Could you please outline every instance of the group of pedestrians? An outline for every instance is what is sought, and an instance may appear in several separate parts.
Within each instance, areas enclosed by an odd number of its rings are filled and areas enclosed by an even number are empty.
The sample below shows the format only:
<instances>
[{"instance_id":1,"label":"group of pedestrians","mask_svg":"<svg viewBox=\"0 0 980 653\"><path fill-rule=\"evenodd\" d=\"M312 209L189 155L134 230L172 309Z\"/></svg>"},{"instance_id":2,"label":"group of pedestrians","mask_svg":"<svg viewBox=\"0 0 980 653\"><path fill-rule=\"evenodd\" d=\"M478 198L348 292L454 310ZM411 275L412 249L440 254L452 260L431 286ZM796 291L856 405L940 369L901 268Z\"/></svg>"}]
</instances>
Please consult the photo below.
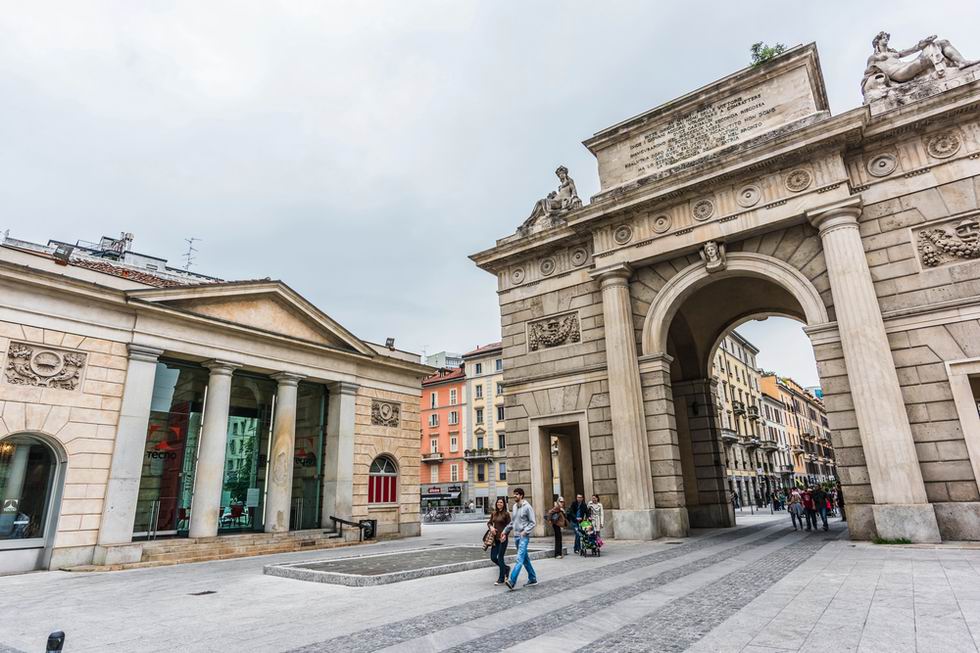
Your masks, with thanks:
<instances>
[{"instance_id":1,"label":"group of pedestrians","mask_svg":"<svg viewBox=\"0 0 980 653\"><path fill-rule=\"evenodd\" d=\"M828 516L839 510L842 521L845 520L844 503L843 494L838 487L826 487L819 484L802 488L795 488L791 491L787 500L787 509L790 514L794 530L818 531L818 516L824 531L828 531Z\"/></svg>"},{"instance_id":2,"label":"group of pedestrians","mask_svg":"<svg viewBox=\"0 0 980 653\"><path fill-rule=\"evenodd\" d=\"M536 523L534 510L526 499L523 488L515 488L513 492L514 504L509 512L504 498L498 498L487 523L488 531L485 545L489 545L491 559L498 567L498 578L494 585L504 584L511 590L515 589L521 569L526 570L528 578L525 587L537 584L537 576L528 554L528 545ZM604 510L598 495L593 495L587 504L583 495L578 494L575 501L566 510L564 498L559 497L546 515L548 522L552 527L555 540L555 558L563 558L562 529L573 526L575 534L574 552L579 553L581 545L581 523L589 520L596 532L602 529L604 521ZM512 534L517 550L517 557L513 569L505 562L508 540Z\"/></svg>"}]
</instances>

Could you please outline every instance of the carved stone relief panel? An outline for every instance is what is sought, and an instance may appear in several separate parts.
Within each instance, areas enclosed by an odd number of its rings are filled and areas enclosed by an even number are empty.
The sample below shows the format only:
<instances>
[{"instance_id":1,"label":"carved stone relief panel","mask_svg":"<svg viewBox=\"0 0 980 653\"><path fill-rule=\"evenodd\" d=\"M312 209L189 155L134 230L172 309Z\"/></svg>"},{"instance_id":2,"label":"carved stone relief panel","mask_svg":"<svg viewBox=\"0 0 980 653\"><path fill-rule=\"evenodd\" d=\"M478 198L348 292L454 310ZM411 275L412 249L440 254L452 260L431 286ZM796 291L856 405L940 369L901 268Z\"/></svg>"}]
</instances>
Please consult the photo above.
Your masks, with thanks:
<instances>
[{"instance_id":1,"label":"carved stone relief panel","mask_svg":"<svg viewBox=\"0 0 980 653\"><path fill-rule=\"evenodd\" d=\"M577 244L560 250L553 250L540 257L515 263L499 276L499 289L505 290L519 286L532 284L550 277L558 276L588 266L592 259L590 248L585 244Z\"/></svg>"},{"instance_id":2,"label":"carved stone relief panel","mask_svg":"<svg viewBox=\"0 0 980 653\"><path fill-rule=\"evenodd\" d=\"M914 232L916 245L923 268L934 268L956 262L980 259L980 216L975 215L965 218L961 217L927 225Z\"/></svg>"},{"instance_id":3,"label":"carved stone relief panel","mask_svg":"<svg viewBox=\"0 0 980 653\"><path fill-rule=\"evenodd\" d=\"M371 413L372 419L372 425L388 427L398 427L400 424L400 413L401 407L400 403L394 402L389 402L377 400L373 400Z\"/></svg>"},{"instance_id":4,"label":"carved stone relief panel","mask_svg":"<svg viewBox=\"0 0 980 653\"><path fill-rule=\"evenodd\" d=\"M536 351L543 348L551 348L580 341L580 328L578 312L568 312L529 322L527 326L527 335L528 351Z\"/></svg>"},{"instance_id":5,"label":"carved stone relief panel","mask_svg":"<svg viewBox=\"0 0 980 653\"><path fill-rule=\"evenodd\" d=\"M79 388L87 357L86 353L51 348L46 346L12 341L8 348L4 378L7 383L18 385L52 388L74 391Z\"/></svg>"}]
</instances>

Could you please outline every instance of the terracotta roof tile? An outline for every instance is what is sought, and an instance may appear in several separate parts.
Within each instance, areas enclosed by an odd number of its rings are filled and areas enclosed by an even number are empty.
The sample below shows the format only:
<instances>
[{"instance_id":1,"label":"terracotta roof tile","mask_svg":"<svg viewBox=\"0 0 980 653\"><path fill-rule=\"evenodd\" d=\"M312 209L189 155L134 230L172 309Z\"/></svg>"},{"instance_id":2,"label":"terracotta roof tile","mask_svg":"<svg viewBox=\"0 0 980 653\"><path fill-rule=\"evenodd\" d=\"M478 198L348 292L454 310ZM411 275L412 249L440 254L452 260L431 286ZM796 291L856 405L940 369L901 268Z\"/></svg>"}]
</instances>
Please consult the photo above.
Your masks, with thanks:
<instances>
[{"instance_id":1,"label":"terracotta roof tile","mask_svg":"<svg viewBox=\"0 0 980 653\"><path fill-rule=\"evenodd\" d=\"M445 368L441 369L434 374L427 377L422 380L422 385L425 386L457 379L461 380L466 378L464 368L460 367L458 368Z\"/></svg>"},{"instance_id":2,"label":"terracotta roof tile","mask_svg":"<svg viewBox=\"0 0 980 653\"><path fill-rule=\"evenodd\" d=\"M471 351L464 354L463 355L464 358L473 356L481 354L489 351L498 350L502 349L502 342L489 343L491 344L478 347Z\"/></svg>"}]
</instances>

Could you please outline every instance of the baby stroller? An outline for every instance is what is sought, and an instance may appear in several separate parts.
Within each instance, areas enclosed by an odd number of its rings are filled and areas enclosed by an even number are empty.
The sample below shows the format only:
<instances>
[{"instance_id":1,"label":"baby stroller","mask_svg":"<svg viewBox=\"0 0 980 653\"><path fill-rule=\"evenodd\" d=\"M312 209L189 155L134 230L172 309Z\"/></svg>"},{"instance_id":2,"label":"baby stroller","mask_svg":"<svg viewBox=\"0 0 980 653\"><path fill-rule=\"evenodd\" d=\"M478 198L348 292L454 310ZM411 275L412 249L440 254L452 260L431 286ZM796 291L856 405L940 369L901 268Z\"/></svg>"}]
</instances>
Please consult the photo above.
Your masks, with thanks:
<instances>
[{"instance_id":1,"label":"baby stroller","mask_svg":"<svg viewBox=\"0 0 980 653\"><path fill-rule=\"evenodd\" d=\"M586 519L580 522L576 527L580 540L580 554L583 556L591 555L592 556L601 556L600 550L603 544L599 534L593 526L590 520Z\"/></svg>"}]
</instances>

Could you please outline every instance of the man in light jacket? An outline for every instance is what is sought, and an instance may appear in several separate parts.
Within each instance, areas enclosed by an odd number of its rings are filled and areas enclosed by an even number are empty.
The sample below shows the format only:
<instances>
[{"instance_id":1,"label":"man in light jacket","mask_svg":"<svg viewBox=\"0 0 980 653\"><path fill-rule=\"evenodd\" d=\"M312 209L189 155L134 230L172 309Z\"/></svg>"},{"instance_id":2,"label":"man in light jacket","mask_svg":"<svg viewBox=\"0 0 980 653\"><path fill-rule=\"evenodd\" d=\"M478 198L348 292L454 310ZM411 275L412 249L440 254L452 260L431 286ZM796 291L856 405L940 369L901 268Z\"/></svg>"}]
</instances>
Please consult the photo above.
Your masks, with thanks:
<instances>
[{"instance_id":1,"label":"man in light jacket","mask_svg":"<svg viewBox=\"0 0 980 653\"><path fill-rule=\"evenodd\" d=\"M524 586L532 586L537 584L537 577L528 554L529 540L535 526L535 517L533 507L524 499L525 493L522 488L515 488L513 492L515 504L512 510L511 521L505 529L504 538L511 532L515 534L517 550L517 559L509 578L504 582L510 590L514 590L522 567L527 571L528 581Z\"/></svg>"}]
</instances>

